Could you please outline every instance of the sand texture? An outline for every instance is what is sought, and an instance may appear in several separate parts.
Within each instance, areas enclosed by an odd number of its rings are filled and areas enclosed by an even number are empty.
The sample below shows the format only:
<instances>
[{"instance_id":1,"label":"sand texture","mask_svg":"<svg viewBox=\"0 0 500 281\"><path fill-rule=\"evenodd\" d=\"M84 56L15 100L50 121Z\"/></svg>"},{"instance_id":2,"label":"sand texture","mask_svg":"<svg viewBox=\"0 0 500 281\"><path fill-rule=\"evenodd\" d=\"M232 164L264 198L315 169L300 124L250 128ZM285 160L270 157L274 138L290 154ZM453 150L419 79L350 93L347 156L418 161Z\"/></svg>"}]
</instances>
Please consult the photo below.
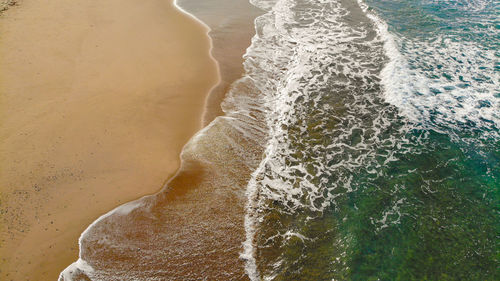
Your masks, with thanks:
<instances>
[{"instance_id":1,"label":"sand texture","mask_svg":"<svg viewBox=\"0 0 500 281\"><path fill-rule=\"evenodd\" d=\"M56 280L60 271L78 257L78 236L96 218L120 204L157 191L179 166L179 153L185 143L201 126L201 117L206 95L218 81L216 64L209 54L210 43L206 28L176 9L170 1L160 0L143 1L125 0L80 0L70 1L56 0L44 1L24 0L20 5L12 7L0 17L0 207L1 216L0 280Z\"/></svg>"}]
</instances>

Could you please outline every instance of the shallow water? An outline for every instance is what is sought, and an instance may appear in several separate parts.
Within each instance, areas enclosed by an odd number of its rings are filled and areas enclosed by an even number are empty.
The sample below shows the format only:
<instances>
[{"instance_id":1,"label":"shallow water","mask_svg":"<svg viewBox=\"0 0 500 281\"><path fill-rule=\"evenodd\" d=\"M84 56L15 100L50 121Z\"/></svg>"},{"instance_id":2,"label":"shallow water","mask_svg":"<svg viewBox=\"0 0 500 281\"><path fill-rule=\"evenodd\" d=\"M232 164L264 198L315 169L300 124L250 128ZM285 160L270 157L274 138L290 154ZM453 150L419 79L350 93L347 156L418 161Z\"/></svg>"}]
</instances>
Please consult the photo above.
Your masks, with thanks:
<instances>
[{"instance_id":1,"label":"shallow water","mask_svg":"<svg viewBox=\"0 0 500 281\"><path fill-rule=\"evenodd\" d=\"M500 152L498 2L483 0L416 1L294 0L251 0L252 4L266 11L254 21L256 33L244 57L245 76L233 84L222 105L226 116L218 117L187 144L182 156L184 162L182 172L169 183L165 191L117 210L90 227L83 236L81 256L92 269L80 264L80 271L99 280L119 280L134 278L142 280L188 279L319 280L498 280Z\"/></svg>"},{"instance_id":2,"label":"shallow water","mask_svg":"<svg viewBox=\"0 0 500 281\"><path fill-rule=\"evenodd\" d=\"M207 125L216 117L223 114L221 107L221 103L233 82L242 77L244 72L243 65L243 56L247 47L251 44L251 39L255 32L253 21L257 16L263 13L263 11L252 5L246 0L206 0L202 1L192 0L178 0L177 4L184 9L210 27L209 35L212 40L213 45L212 54L219 64L220 82L211 92L208 97L204 117L204 125Z\"/></svg>"}]
</instances>

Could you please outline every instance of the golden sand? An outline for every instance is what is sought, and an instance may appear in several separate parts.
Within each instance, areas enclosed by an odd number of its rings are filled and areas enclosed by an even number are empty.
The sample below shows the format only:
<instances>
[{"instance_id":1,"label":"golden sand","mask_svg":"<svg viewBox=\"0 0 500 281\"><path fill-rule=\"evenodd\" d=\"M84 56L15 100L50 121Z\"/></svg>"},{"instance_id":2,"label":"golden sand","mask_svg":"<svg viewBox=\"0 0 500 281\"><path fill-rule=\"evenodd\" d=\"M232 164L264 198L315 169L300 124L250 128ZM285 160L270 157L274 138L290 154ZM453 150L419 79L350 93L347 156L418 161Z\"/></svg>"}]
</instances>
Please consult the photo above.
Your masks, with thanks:
<instances>
[{"instance_id":1,"label":"golden sand","mask_svg":"<svg viewBox=\"0 0 500 281\"><path fill-rule=\"evenodd\" d=\"M206 94L217 81L216 64L209 54L210 43L204 27L176 9L171 1L159 0L144 1L124 0L76 0L72 1L56 0L45 1L23 0L21 5L12 7L0 17L0 204L1 217L0 280L56 280L60 271L77 258L79 234L96 218L120 204L157 191L179 166L179 153L183 145L201 126L200 120Z\"/></svg>"}]
</instances>

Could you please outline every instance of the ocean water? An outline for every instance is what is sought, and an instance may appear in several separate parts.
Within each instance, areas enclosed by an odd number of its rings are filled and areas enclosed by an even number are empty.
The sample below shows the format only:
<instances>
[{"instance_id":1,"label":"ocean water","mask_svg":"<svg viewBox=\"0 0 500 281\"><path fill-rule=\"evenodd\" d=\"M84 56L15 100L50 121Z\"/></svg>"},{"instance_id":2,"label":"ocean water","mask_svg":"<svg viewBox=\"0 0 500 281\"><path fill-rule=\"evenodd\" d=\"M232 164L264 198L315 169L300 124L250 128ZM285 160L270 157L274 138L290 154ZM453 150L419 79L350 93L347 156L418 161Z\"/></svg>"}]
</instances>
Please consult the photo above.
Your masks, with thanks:
<instances>
[{"instance_id":1,"label":"ocean water","mask_svg":"<svg viewBox=\"0 0 500 281\"><path fill-rule=\"evenodd\" d=\"M248 206L246 219L247 239L245 246L246 271L253 280L499 280L499 212L500 164L499 5L497 1L452 0L446 1L416 0L353 1L345 0L295 0L261 1L255 0L255 4L269 11L257 21L257 35L247 55L254 68L265 70L260 80L269 100L268 126L270 131L264 159L254 173L248 187Z\"/></svg>"},{"instance_id":2,"label":"ocean water","mask_svg":"<svg viewBox=\"0 0 500 281\"><path fill-rule=\"evenodd\" d=\"M499 280L500 220L500 122L499 1L489 0L250 0L264 13L255 19L255 35L244 57L245 75L233 84L222 104L225 115L216 118L187 144L182 154L182 168L160 193L126 204L101 217L83 233L80 242L80 259L62 273L60 280L415 280Z\"/></svg>"}]
</instances>

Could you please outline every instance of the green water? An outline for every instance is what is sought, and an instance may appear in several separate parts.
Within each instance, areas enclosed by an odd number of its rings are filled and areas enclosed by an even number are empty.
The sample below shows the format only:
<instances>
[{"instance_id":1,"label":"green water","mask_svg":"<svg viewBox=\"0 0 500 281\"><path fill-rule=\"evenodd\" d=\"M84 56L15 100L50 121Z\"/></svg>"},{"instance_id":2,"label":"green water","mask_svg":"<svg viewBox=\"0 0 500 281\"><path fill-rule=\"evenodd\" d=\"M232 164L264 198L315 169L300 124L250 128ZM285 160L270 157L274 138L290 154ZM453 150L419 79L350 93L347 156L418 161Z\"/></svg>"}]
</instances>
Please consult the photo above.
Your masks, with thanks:
<instances>
[{"instance_id":1,"label":"green water","mask_svg":"<svg viewBox=\"0 0 500 281\"><path fill-rule=\"evenodd\" d=\"M258 278L273 280L500 280L500 143L498 93L498 21L492 15L498 11L498 5L490 1L368 1L369 10L385 21L406 64L394 68L388 80L381 79L382 71L391 61L391 53L384 53L383 42L374 40L369 31L357 39L357 30L374 28L353 1L325 1L320 4L305 0L297 0L290 4L295 22L286 31L318 45L332 43L332 49L325 53L320 46L304 65L312 64L310 73L296 67L299 87L290 94L298 93L283 116L278 119L274 146L257 177L259 211L257 229L254 239ZM343 24L355 26L356 30L334 28ZM352 61L367 68L361 72ZM340 35L323 36L329 30ZM294 55L302 50L292 45ZM326 27L315 36L314 30ZM347 40L348 48L342 49ZM391 83L391 88L382 84Z\"/></svg>"}]
</instances>

